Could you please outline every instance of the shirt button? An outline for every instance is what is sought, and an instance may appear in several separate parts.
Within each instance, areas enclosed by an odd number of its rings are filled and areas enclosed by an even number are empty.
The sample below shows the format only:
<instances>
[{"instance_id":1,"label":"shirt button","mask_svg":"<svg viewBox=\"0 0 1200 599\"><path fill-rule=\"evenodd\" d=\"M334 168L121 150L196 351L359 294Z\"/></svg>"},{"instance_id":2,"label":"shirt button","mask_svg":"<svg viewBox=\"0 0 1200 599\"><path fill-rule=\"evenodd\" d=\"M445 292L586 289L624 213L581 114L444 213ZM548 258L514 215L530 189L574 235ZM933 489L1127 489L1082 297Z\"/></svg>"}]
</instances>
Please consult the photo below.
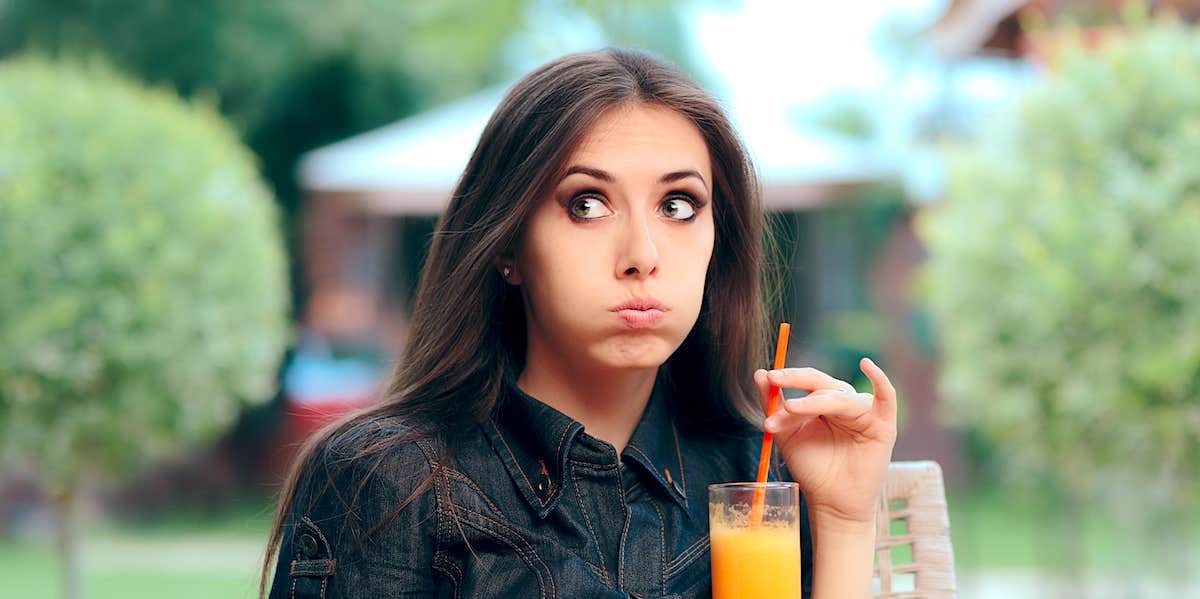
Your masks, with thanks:
<instances>
[{"instance_id":1,"label":"shirt button","mask_svg":"<svg viewBox=\"0 0 1200 599\"><path fill-rule=\"evenodd\" d=\"M549 496L553 489L553 485L545 461L539 459L540 471L536 480L535 489L539 497L544 500Z\"/></svg>"},{"instance_id":2,"label":"shirt button","mask_svg":"<svg viewBox=\"0 0 1200 599\"><path fill-rule=\"evenodd\" d=\"M302 558L307 559L311 559L316 556L317 550L317 543L314 537L308 533L301 536L299 543L299 551Z\"/></svg>"},{"instance_id":3,"label":"shirt button","mask_svg":"<svg viewBox=\"0 0 1200 599\"><path fill-rule=\"evenodd\" d=\"M686 495L679 482L674 480L669 469L664 469L667 480L675 490L675 491L681 495L686 496Z\"/></svg>"}]
</instances>

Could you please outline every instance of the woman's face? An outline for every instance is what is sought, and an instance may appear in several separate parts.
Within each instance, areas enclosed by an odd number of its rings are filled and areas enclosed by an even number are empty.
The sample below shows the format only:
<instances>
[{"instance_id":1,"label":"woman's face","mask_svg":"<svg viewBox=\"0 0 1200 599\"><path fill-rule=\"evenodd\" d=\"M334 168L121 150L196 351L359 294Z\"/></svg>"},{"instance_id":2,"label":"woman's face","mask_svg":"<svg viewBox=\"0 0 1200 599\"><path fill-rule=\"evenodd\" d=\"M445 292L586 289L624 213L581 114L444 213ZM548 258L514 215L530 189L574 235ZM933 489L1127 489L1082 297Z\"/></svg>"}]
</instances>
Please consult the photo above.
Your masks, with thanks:
<instances>
[{"instance_id":1,"label":"woman's face","mask_svg":"<svg viewBox=\"0 0 1200 599\"><path fill-rule=\"evenodd\" d=\"M515 255L515 272L511 280L521 285L527 318L530 359L564 360L573 369L638 369L659 367L681 344L697 321L714 241L711 166L707 147L698 129L682 115L661 106L636 104L612 109L601 118L568 160L566 174L542 201L527 224L521 245Z\"/></svg>"}]
</instances>

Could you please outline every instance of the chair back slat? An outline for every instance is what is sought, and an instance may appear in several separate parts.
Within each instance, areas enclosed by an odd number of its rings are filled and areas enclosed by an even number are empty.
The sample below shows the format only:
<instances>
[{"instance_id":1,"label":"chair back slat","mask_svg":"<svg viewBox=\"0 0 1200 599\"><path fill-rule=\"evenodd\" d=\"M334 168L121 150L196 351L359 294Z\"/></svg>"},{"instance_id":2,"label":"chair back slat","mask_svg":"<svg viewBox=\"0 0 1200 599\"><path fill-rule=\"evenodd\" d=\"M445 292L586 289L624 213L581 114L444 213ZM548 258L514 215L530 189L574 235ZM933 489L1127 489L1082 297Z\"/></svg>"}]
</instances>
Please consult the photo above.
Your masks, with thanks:
<instances>
[{"instance_id":1,"label":"chair back slat","mask_svg":"<svg viewBox=\"0 0 1200 599\"><path fill-rule=\"evenodd\" d=\"M948 514L942 471L936 461L896 462L889 465L884 491L879 500L877 515L876 566L875 573L878 586L875 596L880 599L954 599L957 592ZM912 561L901 564L894 563L893 552L907 546Z\"/></svg>"}]
</instances>

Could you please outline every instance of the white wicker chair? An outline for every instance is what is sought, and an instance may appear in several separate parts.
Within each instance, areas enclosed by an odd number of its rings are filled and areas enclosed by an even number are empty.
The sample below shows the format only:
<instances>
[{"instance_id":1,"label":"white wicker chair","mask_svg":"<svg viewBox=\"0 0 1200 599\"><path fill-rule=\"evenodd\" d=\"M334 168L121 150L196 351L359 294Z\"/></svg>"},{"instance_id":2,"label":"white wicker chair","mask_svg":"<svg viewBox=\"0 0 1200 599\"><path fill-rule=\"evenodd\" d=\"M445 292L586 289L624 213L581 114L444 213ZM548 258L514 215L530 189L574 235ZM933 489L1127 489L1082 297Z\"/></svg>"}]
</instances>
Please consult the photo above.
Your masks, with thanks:
<instances>
[{"instance_id":1,"label":"white wicker chair","mask_svg":"<svg viewBox=\"0 0 1200 599\"><path fill-rule=\"evenodd\" d=\"M895 462L889 466L884 491L880 498L877 516L876 567L875 572L876 580L875 597L882 599L954 599L957 592L948 514L941 468L935 461Z\"/></svg>"}]
</instances>

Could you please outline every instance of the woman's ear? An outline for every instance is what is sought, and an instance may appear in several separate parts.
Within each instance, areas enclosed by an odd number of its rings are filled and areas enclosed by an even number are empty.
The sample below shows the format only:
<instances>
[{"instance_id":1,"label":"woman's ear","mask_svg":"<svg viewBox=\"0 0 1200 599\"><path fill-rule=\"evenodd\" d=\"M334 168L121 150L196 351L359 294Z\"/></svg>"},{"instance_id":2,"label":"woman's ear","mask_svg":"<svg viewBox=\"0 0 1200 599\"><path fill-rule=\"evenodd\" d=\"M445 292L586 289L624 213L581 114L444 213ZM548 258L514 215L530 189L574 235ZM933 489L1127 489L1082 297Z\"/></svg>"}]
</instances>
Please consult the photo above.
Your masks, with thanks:
<instances>
[{"instance_id":1,"label":"woman's ear","mask_svg":"<svg viewBox=\"0 0 1200 599\"><path fill-rule=\"evenodd\" d=\"M511 285L519 285L522 281L515 265L515 261L509 253L495 257L494 264L501 276L501 278Z\"/></svg>"}]
</instances>

